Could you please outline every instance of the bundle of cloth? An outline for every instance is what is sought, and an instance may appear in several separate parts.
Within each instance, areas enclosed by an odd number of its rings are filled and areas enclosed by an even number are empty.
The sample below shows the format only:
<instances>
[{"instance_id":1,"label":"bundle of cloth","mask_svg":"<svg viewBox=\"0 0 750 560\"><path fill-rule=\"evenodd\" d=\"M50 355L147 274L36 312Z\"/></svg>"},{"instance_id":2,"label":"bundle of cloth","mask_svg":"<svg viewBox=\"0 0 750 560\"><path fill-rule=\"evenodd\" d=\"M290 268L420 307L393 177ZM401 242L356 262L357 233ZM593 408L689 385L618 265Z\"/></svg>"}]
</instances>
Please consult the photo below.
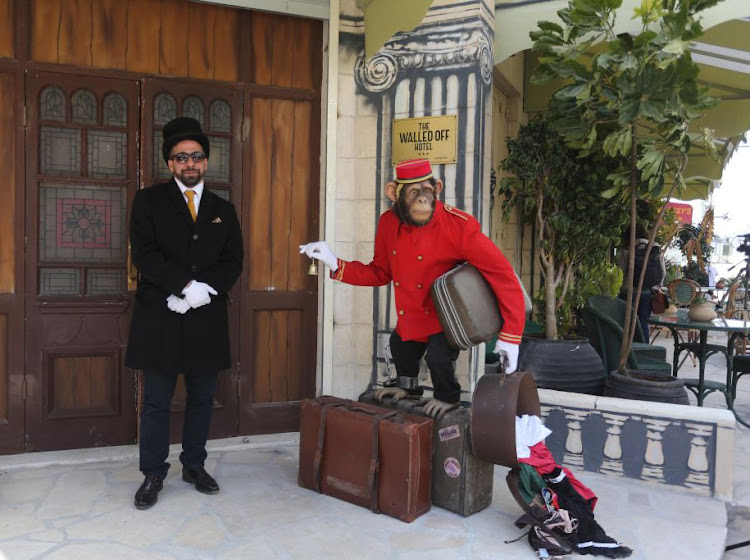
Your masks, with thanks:
<instances>
[{"instance_id":1,"label":"bundle of cloth","mask_svg":"<svg viewBox=\"0 0 750 560\"><path fill-rule=\"evenodd\" d=\"M544 534L544 529L534 522L534 518L544 517L542 522L548 526L561 518L571 521L565 527L565 533L558 533L562 539L570 542L570 549L580 554L603 556L609 558L623 558L632 555L632 550L608 535L595 519L594 513L597 497L594 492L577 479L570 470L557 464L543 440L552 433L537 416L526 415L516 418L516 452L520 466L518 491L530 507L532 516L522 516L516 524L532 526L531 532L538 537L540 533ZM541 540L530 535L530 542L534 548ZM567 551L565 546L556 552ZM544 512L543 516L537 512Z\"/></svg>"}]
</instances>

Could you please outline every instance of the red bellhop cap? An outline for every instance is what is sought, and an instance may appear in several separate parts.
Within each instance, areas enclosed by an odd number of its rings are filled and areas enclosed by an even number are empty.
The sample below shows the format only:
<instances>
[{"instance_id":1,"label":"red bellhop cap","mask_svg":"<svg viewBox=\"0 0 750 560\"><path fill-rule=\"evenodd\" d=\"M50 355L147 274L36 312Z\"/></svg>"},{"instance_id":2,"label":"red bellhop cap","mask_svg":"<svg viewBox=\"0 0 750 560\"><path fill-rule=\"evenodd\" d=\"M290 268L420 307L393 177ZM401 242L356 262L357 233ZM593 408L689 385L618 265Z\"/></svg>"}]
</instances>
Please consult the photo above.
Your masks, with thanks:
<instances>
[{"instance_id":1,"label":"red bellhop cap","mask_svg":"<svg viewBox=\"0 0 750 560\"><path fill-rule=\"evenodd\" d=\"M432 168L428 159L414 159L402 162L396 165L395 169L396 173L396 182L404 184L415 183L421 182L433 176Z\"/></svg>"}]
</instances>

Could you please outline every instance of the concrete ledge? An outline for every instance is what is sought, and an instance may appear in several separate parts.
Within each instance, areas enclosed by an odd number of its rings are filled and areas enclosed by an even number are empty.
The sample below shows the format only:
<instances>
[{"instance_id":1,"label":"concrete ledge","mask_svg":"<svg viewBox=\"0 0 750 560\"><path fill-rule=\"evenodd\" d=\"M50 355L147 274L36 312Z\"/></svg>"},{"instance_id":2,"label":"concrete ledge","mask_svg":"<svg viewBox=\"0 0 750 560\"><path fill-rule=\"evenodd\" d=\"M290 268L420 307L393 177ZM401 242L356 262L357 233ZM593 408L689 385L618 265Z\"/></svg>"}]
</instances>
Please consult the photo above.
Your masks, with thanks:
<instances>
[{"instance_id":1,"label":"concrete ledge","mask_svg":"<svg viewBox=\"0 0 750 560\"><path fill-rule=\"evenodd\" d=\"M545 423L554 433L547 438L547 445L558 461L569 467L619 477L628 477L653 484L679 487L691 492L731 501L734 481L734 452L736 421L730 410L622 399L540 389L539 394Z\"/></svg>"},{"instance_id":2,"label":"concrete ledge","mask_svg":"<svg viewBox=\"0 0 750 560\"><path fill-rule=\"evenodd\" d=\"M11 471L32 468L37 468L61 465L77 465L91 463L125 461L138 461L138 446L134 445L106 447L42 452L33 452L14 455L0 456L0 471ZM206 445L208 452L269 448L278 446L299 444L299 432L237 437L211 440ZM181 448L181 444L172 444L170 448L170 456L179 455Z\"/></svg>"}]
</instances>

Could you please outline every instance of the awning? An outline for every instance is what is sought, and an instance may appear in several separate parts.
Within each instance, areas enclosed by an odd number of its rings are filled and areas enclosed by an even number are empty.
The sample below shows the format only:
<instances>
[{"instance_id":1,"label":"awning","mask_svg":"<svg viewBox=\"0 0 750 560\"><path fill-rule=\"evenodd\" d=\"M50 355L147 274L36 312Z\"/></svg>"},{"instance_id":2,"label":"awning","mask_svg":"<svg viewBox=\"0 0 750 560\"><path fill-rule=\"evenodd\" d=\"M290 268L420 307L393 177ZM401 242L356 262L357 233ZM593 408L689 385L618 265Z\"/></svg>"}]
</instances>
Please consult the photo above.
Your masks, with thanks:
<instances>
[{"instance_id":1,"label":"awning","mask_svg":"<svg viewBox=\"0 0 750 560\"><path fill-rule=\"evenodd\" d=\"M691 47L694 61L699 64L701 81L710 87L710 94L721 99L719 105L705 114L695 125L713 129L722 161L718 163L712 161L698 145L692 150L686 176L690 183L689 192L682 194L683 198L707 198L713 181L720 179L724 165L733 152L740 136L750 128L750 0L724 0L717 5L703 12L701 20L706 33ZM557 11L567 6L569 0L495 0L495 23L494 56L496 64L517 53L531 48L530 31L536 28L538 20L555 20ZM373 55L394 33L412 30L421 23L433 0L357 0L357 4L365 12L365 43L368 56ZM544 110L556 86L536 87L527 84L524 101L525 110L531 112ZM624 0L618 12L616 32L639 32L640 22L632 18L634 8L640 5L641 0ZM533 72L534 58L527 57L527 80Z\"/></svg>"},{"instance_id":2,"label":"awning","mask_svg":"<svg viewBox=\"0 0 750 560\"><path fill-rule=\"evenodd\" d=\"M719 180L725 165L733 153L739 139L750 127L750 3L746 0L725 0L716 6L703 12L702 23L706 31L699 41L691 45L693 60L700 66L700 81L708 87L711 95L721 100L718 106L708 111L702 118L695 121L694 127L706 127L713 130L721 160L717 163L707 156L706 147L694 146L689 155L689 163L685 175L689 187L680 197L686 200L699 198L706 199L710 194L713 181ZM536 28L538 20L557 20L556 11L568 5L567 0L528 0L521 2L510 0L496 0L495 63L500 62L513 54L531 48L530 31ZM524 109L529 112L545 110L549 99L560 84L548 84L542 87L534 86L527 83L536 65L534 54L526 59L526 85L524 103ZM618 12L616 32L639 32L640 22L632 19L633 10L642 0L623 0L623 5Z\"/></svg>"},{"instance_id":3,"label":"awning","mask_svg":"<svg viewBox=\"0 0 750 560\"><path fill-rule=\"evenodd\" d=\"M358 7L364 11L365 27L365 53L369 58L382 47L395 33L411 31L421 23L433 0L357 0Z\"/></svg>"}]
</instances>

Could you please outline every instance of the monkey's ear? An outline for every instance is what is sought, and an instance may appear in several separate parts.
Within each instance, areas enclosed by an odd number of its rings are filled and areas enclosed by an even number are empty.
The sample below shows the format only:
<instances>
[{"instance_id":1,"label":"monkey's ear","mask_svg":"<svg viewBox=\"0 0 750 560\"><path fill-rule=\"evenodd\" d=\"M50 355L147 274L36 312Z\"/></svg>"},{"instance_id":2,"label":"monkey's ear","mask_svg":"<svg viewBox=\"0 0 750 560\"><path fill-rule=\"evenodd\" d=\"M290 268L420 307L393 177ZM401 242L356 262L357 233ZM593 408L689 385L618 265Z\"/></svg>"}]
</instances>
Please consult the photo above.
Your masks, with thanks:
<instances>
[{"instance_id":1,"label":"monkey's ear","mask_svg":"<svg viewBox=\"0 0 750 560\"><path fill-rule=\"evenodd\" d=\"M397 199L396 191L397 183L392 181L386 184L385 189L385 193L388 199L395 203Z\"/></svg>"},{"instance_id":2,"label":"monkey's ear","mask_svg":"<svg viewBox=\"0 0 750 560\"><path fill-rule=\"evenodd\" d=\"M443 183L441 179L436 179L435 190L435 195L436 197L440 194L443 189Z\"/></svg>"}]
</instances>

